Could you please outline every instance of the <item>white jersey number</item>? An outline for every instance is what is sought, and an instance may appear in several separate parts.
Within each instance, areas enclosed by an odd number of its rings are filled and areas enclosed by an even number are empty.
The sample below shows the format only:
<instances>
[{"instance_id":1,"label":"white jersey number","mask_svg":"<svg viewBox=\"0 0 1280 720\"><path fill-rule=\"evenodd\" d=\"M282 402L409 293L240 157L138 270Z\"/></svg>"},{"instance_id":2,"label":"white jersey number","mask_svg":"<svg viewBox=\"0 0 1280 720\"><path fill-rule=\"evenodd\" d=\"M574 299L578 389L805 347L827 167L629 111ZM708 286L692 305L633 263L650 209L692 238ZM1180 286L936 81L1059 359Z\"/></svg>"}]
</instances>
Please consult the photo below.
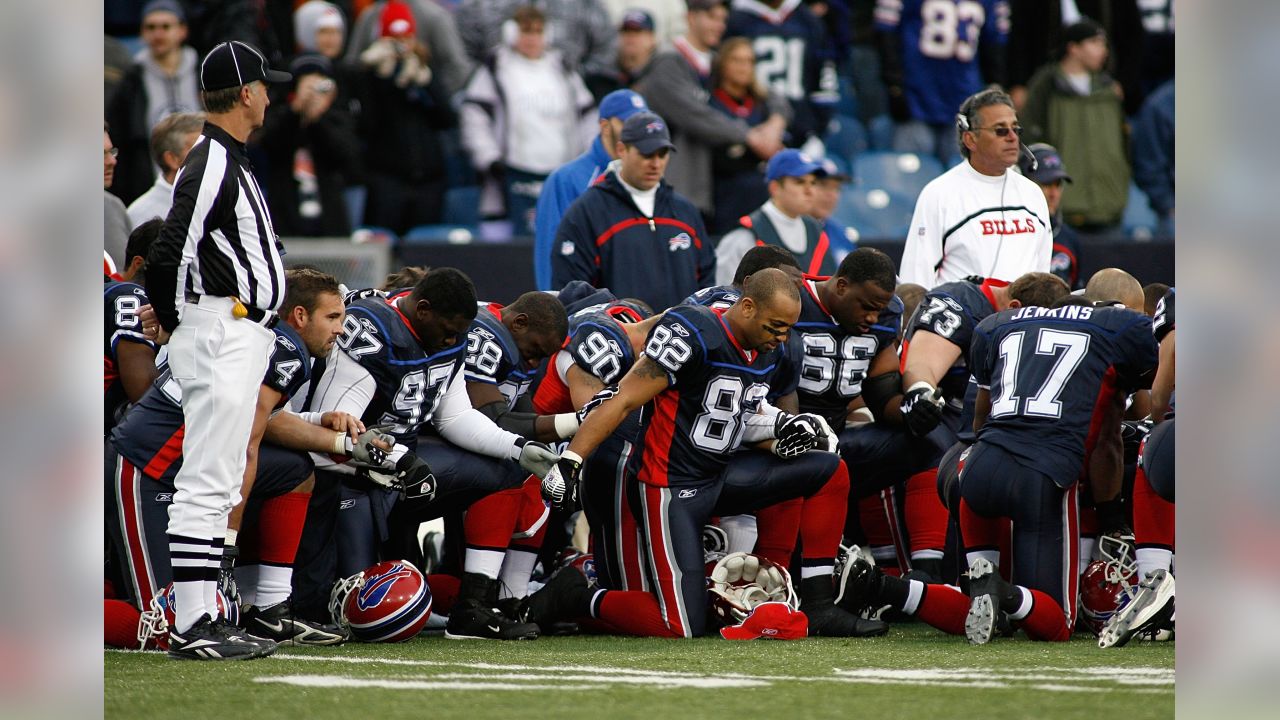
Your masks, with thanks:
<instances>
[{"instance_id":1,"label":"white jersey number","mask_svg":"<svg viewBox=\"0 0 1280 720\"><path fill-rule=\"evenodd\" d=\"M1040 417L1061 418L1062 408L1059 398L1066 385L1088 351L1091 338L1087 333L1040 329L1037 335L1035 354L1057 357L1054 366L1036 393L1025 401L1021 414ZM1018 414L1023 399L1015 394L1025 331L1012 332L1001 340L999 347L1001 369L999 383L993 389L992 418Z\"/></svg>"}]
</instances>

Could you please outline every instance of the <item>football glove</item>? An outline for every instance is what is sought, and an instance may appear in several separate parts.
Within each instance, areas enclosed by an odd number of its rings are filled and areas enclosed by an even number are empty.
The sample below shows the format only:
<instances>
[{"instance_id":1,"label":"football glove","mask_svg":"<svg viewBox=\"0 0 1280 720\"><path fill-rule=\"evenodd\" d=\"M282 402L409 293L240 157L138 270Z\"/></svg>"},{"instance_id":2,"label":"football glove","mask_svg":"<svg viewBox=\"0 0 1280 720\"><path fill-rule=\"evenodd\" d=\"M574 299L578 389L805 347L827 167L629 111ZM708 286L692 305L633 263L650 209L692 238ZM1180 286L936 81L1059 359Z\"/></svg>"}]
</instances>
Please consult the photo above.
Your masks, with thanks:
<instances>
[{"instance_id":1,"label":"football glove","mask_svg":"<svg viewBox=\"0 0 1280 720\"><path fill-rule=\"evenodd\" d=\"M434 498L437 490L437 480L426 462L414 454L406 452L396 464L397 481L401 490L402 498L409 500L417 500L429 502Z\"/></svg>"},{"instance_id":2,"label":"football glove","mask_svg":"<svg viewBox=\"0 0 1280 720\"><path fill-rule=\"evenodd\" d=\"M818 442L817 449L829 452L837 452L838 446L838 437L825 418L820 415L814 414L820 425L824 437Z\"/></svg>"},{"instance_id":3,"label":"football glove","mask_svg":"<svg viewBox=\"0 0 1280 720\"><path fill-rule=\"evenodd\" d=\"M933 387L929 382L921 380L913 384L904 395L900 407L907 428L913 436L923 437L935 429L942 419L942 408L944 401L940 389Z\"/></svg>"},{"instance_id":4,"label":"football glove","mask_svg":"<svg viewBox=\"0 0 1280 720\"><path fill-rule=\"evenodd\" d=\"M578 487L578 481L582 465L582 459L574 453L567 451L560 456L559 460L542 479L541 488L542 497L556 508L571 508L576 507Z\"/></svg>"},{"instance_id":5,"label":"football glove","mask_svg":"<svg viewBox=\"0 0 1280 720\"><path fill-rule=\"evenodd\" d=\"M1132 465L1137 463L1141 445L1155 425L1149 417L1139 421L1123 421L1121 425L1121 432L1123 447L1125 465Z\"/></svg>"},{"instance_id":6,"label":"football glove","mask_svg":"<svg viewBox=\"0 0 1280 720\"><path fill-rule=\"evenodd\" d=\"M590 398L576 414L579 425L583 422L592 411L618 394L618 387L614 385L603 388Z\"/></svg>"},{"instance_id":7,"label":"football glove","mask_svg":"<svg viewBox=\"0 0 1280 720\"><path fill-rule=\"evenodd\" d=\"M368 428L353 442L348 435L345 442L347 454L359 464L390 469L395 466L395 462L388 462L388 458L392 450L384 450L376 445L374 441L380 441L389 445L394 449L396 439L383 431L390 426L384 425L376 425Z\"/></svg>"},{"instance_id":8,"label":"football glove","mask_svg":"<svg viewBox=\"0 0 1280 720\"><path fill-rule=\"evenodd\" d=\"M218 578L217 587L229 601L239 605L240 597L234 575L234 569L239 553L237 545L228 545L223 548Z\"/></svg>"},{"instance_id":9,"label":"football glove","mask_svg":"<svg viewBox=\"0 0 1280 720\"><path fill-rule=\"evenodd\" d=\"M783 459L790 459L801 455L818 446L820 442L825 442L824 423L818 416L806 413L795 415L780 412L775 422L775 432L776 442L773 448L774 454Z\"/></svg>"},{"instance_id":10,"label":"football glove","mask_svg":"<svg viewBox=\"0 0 1280 720\"><path fill-rule=\"evenodd\" d=\"M518 462L522 468L540 478L544 478L560 458L550 447L542 443L522 439L519 449Z\"/></svg>"}]
</instances>

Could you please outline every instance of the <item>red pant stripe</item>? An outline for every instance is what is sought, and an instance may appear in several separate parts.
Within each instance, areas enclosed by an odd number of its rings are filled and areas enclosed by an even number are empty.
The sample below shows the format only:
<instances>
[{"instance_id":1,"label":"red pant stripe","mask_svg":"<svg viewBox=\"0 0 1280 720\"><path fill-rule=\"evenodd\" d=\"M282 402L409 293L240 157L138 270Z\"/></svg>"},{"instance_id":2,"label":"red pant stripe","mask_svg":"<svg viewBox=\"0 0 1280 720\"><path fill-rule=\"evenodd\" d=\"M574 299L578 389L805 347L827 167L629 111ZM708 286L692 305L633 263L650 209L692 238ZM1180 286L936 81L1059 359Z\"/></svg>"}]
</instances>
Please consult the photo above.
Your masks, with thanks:
<instances>
[{"instance_id":1,"label":"red pant stripe","mask_svg":"<svg viewBox=\"0 0 1280 720\"><path fill-rule=\"evenodd\" d=\"M146 609L156 592L154 577L150 564L145 531L141 522L140 473L127 459L118 455L115 477L119 508L121 529L125 545L130 579L133 586L135 602L139 608Z\"/></svg>"},{"instance_id":2,"label":"red pant stripe","mask_svg":"<svg viewBox=\"0 0 1280 720\"><path fill-rule=\"evenodd\" d=\"M681 591L682 574L671 552L670 532L667 523L666 510L671 490L642 484L641 497L646 520L645 529L648 542L651 572L656 586L655 591L665 623L678 636L687 636L688 621Z\"/></svg>"},{"instance_id":3,"label":"red pant stripe","mask_svg":"<svg viewBox=\"0 0 1280 720\"><path fill-rule=\"evenodd\" d=\"M1078 485L1072 485L1063 495L1063 511L1064 547L1063 588L1064 610L1068 627L1074 627L1079 588L1079 524Z\"/></svg>"}]
</instances>

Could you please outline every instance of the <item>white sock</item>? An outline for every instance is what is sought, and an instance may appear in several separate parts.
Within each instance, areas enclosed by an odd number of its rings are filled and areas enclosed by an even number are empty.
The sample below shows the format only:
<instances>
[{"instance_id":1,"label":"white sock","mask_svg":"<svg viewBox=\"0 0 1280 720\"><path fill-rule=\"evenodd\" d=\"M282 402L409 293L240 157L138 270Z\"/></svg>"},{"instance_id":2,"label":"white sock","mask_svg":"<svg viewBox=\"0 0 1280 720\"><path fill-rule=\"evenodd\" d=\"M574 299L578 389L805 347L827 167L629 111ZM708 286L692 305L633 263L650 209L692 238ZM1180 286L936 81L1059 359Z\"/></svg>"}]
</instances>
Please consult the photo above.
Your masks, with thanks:
<instances>
[{"instance_id":1,"label":"white sock","mask_svg":"<svg viewBox=\"0 0 1280 720\"><path fill-rule=\"evenodd\" d=\"M911 551L911 560L942 560L944 556L943 550L935 549L924 549L924 550Z\"/></svg>"},{"instance_id":2,"label":"white sock","mask_svg":"<svg viewBox=\"0 0 1280 720\"><path fill-rule=\"evenodd\" d=\"M1082 575L1094 558L1094 554L1097 543L1096 538L1082 536L1079 540L1078 573Z\"/></svg>"},{"instance_id":3,"label":"white sock","mask_svg":"<svg viewBox=\"0 0 1280 720\"><path fill-rule=\"evenodd\" d=\"M1136 560L1139 580L1145 579L1151 572L1161 569L1168 571L1172 568L1173 553L1169 550L1158 548L1147 548L1143 547L1136 550Z\"/></svg>"},{"instance_id":4,"label":"white sock","mask_svg":"<svg viewBox=\"0 0 1280 720\"><path fill-rule=\"evenodd\" d=\"M465 573L478 573L493 579L497 578L505 557L505 551L484 550L467 548L465 552L464 569Z\"/></svg>"},{"instance_id":5,"label":"white sock","mask_svg":"<svg viewBox=\"0 0 1280 720\"><path fill-rule=\"evenodd\" d=\"M256 605L259 571L260 566L256 563L242 565L237 565L234 572L242 603L246 605Z\"/></svg>"},{"instance_id":6,"label":"white sock","mask_svg":"<svg viewBox=\"0 0 1280 720\"><path fill-rule=\"evenodd\" d=\"M801 580L819 576L826 576L830 577L833 573L834 565L826 565L810 566L804 565L801 569Z\"/></svg>"},{"instance_id":7,"label":"white sock","mask_svg":"<svg viewBox=\"0 0 1280 720\"><path fill-rule=\"evenodd\" d=\"M903 606L902 611L908 615L914 615L924 594L925 586L923 582L916 580L907 580L909 586L907 598Z\"/></svg>"},{"instance_id":8,"label":"white sock","mask_svg":"<svg viewBox=\"0 0 1280 720\"><path fill-rule=\"evenodd\" d=\"M528 594L528 585L533 569L537 562L537 554L523 549L509 548L506 553L501 568L499 577L500 581L499 596L501 600L509 597L522 598Z\"/></svg>"},{"instance_id":9,"label":"white sock","mask_svg":"<svg viewBox=\"0 0 1280 720\"><path fill-rule=\"evenodd\" d=\"M261 608L269 607L288 599L291 595L292 567L266 564L259 565L257 591L254 604Z\"/></svg>"},{"instance_id":10,"label":"white sock","mask_svg":"<svg viewBox=\"0 0 1280 720\"><path fill-rule=\"evenodd\" d=\"M1010 614L1010 618L1014 620L1021 620L1027 617L1032 609L1033 601L1033 597L1031 593L1028 589L1021 586L1016 586L1022 597L1022 601L1017 611Z\"/></svg>"},{"instance_id":11,"label":"white sock","mask_svg":"<svg viewBox=\"0 0 1280 720\"><path fill-rule=\"evenodd\" d=\"M757 518L753 515L737 515L720 518L720 527L726 534L728 542L727 553L742 552L753 552L758 537L757 526Z\"/></svg>"}]
</instances>

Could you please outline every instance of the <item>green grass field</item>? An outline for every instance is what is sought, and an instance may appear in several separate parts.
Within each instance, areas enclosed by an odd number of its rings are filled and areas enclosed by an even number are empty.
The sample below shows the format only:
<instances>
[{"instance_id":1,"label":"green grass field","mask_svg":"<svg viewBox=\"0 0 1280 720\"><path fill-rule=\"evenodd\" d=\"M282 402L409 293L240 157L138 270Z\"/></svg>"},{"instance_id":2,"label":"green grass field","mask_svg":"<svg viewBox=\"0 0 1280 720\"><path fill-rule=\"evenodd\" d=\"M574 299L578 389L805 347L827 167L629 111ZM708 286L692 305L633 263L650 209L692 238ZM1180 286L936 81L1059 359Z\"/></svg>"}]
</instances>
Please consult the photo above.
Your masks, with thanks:
<instances>
[{"instance_id":1,"label":"green grass field","mask_svg":"<svg viewBox=\"0 0 1280 720\"><path fill-rule=\"evenodd\" d=\"M222 663L175 662L158 653L108 651L104 653L105 717L251 717L255 720L372 717L463 718L570 717L662 719L730 715L778 718L915 718L959 719L1171 718L1174 712L1174 643L1134 643L1119 650L1101 651L1084 635L1067 644L1034 643L1022 638L996 641L985 647L969 647L963 638L948 637L921 624L895 626L887 637L875 639L729 642L716 639L684 641L599 637L546 638L525 643L457 642L425 635L401 645L350 645L329 649L285 649L265 660Z\"/></svg>"}]
</instances>

